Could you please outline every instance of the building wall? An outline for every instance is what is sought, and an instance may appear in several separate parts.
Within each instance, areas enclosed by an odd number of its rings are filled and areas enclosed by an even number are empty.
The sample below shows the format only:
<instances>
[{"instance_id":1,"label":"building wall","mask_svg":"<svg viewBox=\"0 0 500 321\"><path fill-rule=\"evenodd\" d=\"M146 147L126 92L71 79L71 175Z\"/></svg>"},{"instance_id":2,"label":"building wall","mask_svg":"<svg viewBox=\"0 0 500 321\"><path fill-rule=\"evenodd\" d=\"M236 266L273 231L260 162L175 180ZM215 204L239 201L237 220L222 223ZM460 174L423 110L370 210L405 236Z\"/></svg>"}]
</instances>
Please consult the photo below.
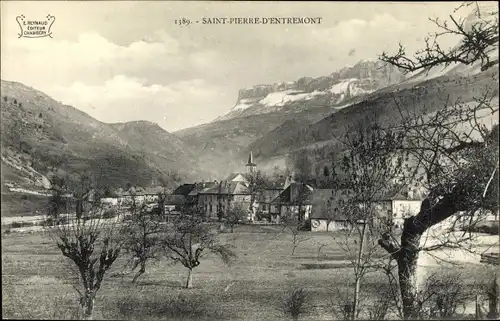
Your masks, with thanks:
<instances>
[{"instance_id":1,"label":"building wall","mask_svg":"<svg viewBox=\"0 0 500 321\"><path fill-rule=\"evenodd\" d=\"M118 205L118 198L109 197L107 198L102 198L101 201L103 203L115 206Z\"/></svg>"},{"instance_id":2,"label":"building wall","mask_svg":"<svg viewBox=\"0 0 500 321\"><path fill-rule=\"evenodd\" d=\"M155 194L148 194L146 195L137 195L133 196L129 195L123 196L117 199L117 203L121 206L129 206L133 203L134 197L137 204L141 204L146 203L146 204L157 203L159 199L159 196Z\"/></svg>"},{"instance_id":3,"label":"building wall","mask_svg":"<svg viewBox=\"0 0 500 321\"><path fill-rule=\"evenodd\" d=\"M310 219L309 218L311 213L312 207L312 205L303 205L300 207L295 205L293 206L282 206L281 213L281 215L286 217L293 218L297 218L299 213L299 208L301 208L304 213L304 220Z\"/></svg>"},{"instance_id":4,"label":"building wall","mask_svg":"<svg viewBox=\"0 0 500 321\"><path fill-rule=\"evenodd\" d=\"M422 201L418 200L393 200L392 205L393 223L398 225L402 225L404 221L404 218L418 214L420 210Z\"/></svg>"},{"instance_id":5,"label":"building wall","mask_svg":"<svg viewBox=\"0 0 500 321\"><path fill-rule=\"evenodd\" d=\"M311 219L311 231L317 232L324 231L328 231L330 232L335 231L344 230L348 228L348 222L346 221L331 221L329 222L325 219Z\"/></svg>"},{"instance_id":6,"label":"building wall","mask_svg":"<svg viewBox=\"0 0 500 321\"><path fill-rule=\"evenodd\" d=\"M251 200L251 195L229 195L203 194L198 194L198 204L205 214L205 217L210 218L217 218L217 214L220 206L222 207L221 210L224 211L228 209L234 203L240 203L244 208L248 208L250 204Z\"/></svg>"}]
</instances>

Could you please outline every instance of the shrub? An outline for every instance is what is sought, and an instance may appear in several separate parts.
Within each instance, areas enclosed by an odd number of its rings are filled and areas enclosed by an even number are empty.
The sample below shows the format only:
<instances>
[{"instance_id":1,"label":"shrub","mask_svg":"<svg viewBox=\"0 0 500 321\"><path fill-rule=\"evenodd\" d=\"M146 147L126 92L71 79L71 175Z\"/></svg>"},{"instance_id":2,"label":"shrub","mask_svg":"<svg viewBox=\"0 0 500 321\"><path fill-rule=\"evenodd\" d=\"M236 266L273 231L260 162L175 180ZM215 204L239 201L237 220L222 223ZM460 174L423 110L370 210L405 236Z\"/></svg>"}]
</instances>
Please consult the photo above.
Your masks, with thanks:
<instances>
[{"instance_id":1,"label":"shrub","mask_svg":"<svg viewBox=\"0 0 500 321\"><path fill-rule=\"evenodd\" d=\"M256 217L257 221L266 221L270 222L271 220L271 214L267 213L264 213L260 211L256 213Z\"/></svg>"},{"instance_id":2,"label":"shrub","mask_svg":"<svg viewBox=\"0 0 500 321\"><path fill-rule=\"evenodd\" d=\"M110 319L132 320L141 319L193 320L220 320L225 319L219 304L212 299L207 299L190 295L180 294L174 295L169 293L166 298L161 296L156 297L128 294L121 301L115 302L116 306L109 305L111 312Z\"/></svg>"},{"instance_id":3,"label":"shrub","mask_svg":"<svg viewBox=\"0 0 500 321\"><path fill-rule=\"evenodd\" d=\"M68 224L69 222L69 218L65 216L60 216L62 217L53 218L55 217L49 217L46 219L42 221L41 225L44 226L52 226L64 224Z\"/></svg>"},{"instance_id":4,"label":"shrub","mask_svg":"<svg viewBox=\"0 0 500 321\"><path fill-rule=\"evenodd\" d=\"M294 320L298 320L299 316L307 312L307 294L303 288L298 288L291 291L291 293L287 294L283 302L283 312Z\"/></svg>"},{"instance_id":5,"label":"shrub","mask_svg":"<svg viewBox=\"0 0 500 321\"><path fill-rule=\"evenodd\" d=\"M10 224L11 229L12 228L18 228L32 226L35 224L31 222L18 222L16 221Z\"/></svg>"},{"instance_id":6,"label":"shrub","mask_svg":"<svg viewBox=\"0 0 500 321\"><path fill-rule=\"evenodd\" d=\"M102 214L102 218L107 219L114 218L118 216L118 214L116 210L114 209L110 209L108 210L107 210Z\"/></svg>"}]
</instances>

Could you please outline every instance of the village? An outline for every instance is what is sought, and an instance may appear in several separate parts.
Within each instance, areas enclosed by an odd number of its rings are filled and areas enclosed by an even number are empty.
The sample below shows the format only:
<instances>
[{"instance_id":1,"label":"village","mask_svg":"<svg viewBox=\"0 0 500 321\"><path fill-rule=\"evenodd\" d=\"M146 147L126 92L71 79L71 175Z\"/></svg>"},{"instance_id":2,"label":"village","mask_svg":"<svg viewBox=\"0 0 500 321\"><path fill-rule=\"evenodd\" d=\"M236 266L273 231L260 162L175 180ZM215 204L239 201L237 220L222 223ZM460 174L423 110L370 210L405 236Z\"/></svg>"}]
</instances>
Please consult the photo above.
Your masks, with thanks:
<instances>
[{"instance_id":1,"label":"village","mask_svg":"<svg viewBox=\"0 0 500 321\"><path fill-rule=\"evenodd\" d=\"M347 228L351 220L343 213L342 209L353 196L353 192L347 189L319 188L314 188L308 184L294 180L292 175L281 175L270 183L258 185L255 178L259 173L251 151L244 172L232 173L222 180L206 181L182 184L168 194L162 187L152 188L131 188L125 191L118 190L116 197L101 198L102 203L119 208L129 207L133 203L142 204L151 210L156 209L161 205L165 208L159 211L167 215L179 215L182 208L195 208L206 220L220 220L224 213L235 204L244 209L247 214L241 221L253 224L279 224L284 221L293 221L300 224L308 222L307 229L313 231L336 231ZM396 229L402 227L403 219L408 216L417 215L423 198L413 190L406 190L377 195L377 199L373 202L376 212L375 217L388 223Z\"/></svg>"}]
</instances>

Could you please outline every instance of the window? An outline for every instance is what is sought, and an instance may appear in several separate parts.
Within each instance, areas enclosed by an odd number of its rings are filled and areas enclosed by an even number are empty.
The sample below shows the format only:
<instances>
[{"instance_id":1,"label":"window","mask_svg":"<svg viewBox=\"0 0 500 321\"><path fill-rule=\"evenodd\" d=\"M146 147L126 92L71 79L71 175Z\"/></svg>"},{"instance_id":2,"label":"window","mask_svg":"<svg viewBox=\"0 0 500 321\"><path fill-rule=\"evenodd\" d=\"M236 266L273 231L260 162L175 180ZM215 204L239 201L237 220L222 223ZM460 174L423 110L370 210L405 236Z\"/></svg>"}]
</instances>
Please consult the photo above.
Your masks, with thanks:
<instances>
[{"instance_id":1,"label":"window","mask_svg":"<svg viewBox=\"0 0 500 321\"><path fill-rule=\"evenodd\" d=\"M209 206L209 211L212 212L213 208L211 203Z\"/></svg>"}]
</instances>

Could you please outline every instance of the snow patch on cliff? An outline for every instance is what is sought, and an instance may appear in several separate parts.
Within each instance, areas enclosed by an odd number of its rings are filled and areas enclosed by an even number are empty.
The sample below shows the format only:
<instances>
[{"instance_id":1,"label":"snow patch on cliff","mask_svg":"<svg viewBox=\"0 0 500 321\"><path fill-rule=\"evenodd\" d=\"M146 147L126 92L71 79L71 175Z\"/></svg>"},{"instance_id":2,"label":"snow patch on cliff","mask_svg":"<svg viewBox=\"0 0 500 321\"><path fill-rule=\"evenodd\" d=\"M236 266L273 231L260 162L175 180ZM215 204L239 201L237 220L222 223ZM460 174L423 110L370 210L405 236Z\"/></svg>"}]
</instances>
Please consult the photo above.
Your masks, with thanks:
<instances>
[{"instance_id":1,"label":"snow patch on cliff","mask_svg":"<svg viewBox=\"0 0 500 321\"><path fill-rule=\"evenodd\" d=\"M305 93L300 91L290 90L285 91L269 93L266 97L259 101L260 104L271 107L275 106L280 107L293 102L298 101L308 100L313 98L314 96L323 95L326 93L322 92L316 91L309 93Z\"/></svg>"}]
</instances>

